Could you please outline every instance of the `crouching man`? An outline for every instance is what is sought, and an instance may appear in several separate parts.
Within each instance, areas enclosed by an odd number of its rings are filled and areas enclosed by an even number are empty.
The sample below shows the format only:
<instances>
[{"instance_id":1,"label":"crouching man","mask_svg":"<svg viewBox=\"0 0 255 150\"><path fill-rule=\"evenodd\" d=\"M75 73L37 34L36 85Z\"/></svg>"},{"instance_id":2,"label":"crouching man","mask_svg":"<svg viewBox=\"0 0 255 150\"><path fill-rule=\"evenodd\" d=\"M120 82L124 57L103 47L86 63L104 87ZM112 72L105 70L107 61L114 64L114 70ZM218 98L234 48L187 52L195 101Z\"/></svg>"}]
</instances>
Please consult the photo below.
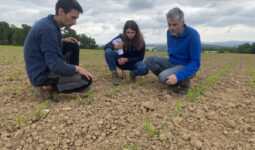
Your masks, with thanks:
<instances>
[{"instance_id":1,"label":"crouching man","mask_svg":"<svg viewBox=\"0 0 255 150\"><path fill-rule=\"evenodd\" d=\"M66 93L88 89L92 82L93 75L85 69L79 66L79 50L78 41L71 37L62 39L61 30L60 30L63 26L68 28L75 24L78 18L80 13L83 13L83 10L80 5L76 0L58 0L55 7L56 11L55 15L50 15L37 21L29 32L25 41L24 48L24 53L25 67L30 81L33 86L33 90L35 95L42 98L44 100L48 99L54 101L58 101L52 97L51 91L55 91L59 93Z\"/></svg>"},{"instance_id":2,"label":"crouching man","mask_svg":"<svg viewBox=\"0 0 255 150\"><path fill-rule=\"evenodd\" d=\"M200 66L201 48L200 36L196 30L190 27L184 23L184 14L182 10L178 8L173 8L166 14L168 24L167 37L168 54L169 58L166 58L158 56L151 55L146 58L145 63L150 70L157 76L162 83L168 85L167 92L170 93L174 92L182 94L186 94L191 86L191 82L190 80L195 74L198 70Z\"/></svg>"}]
</instances>

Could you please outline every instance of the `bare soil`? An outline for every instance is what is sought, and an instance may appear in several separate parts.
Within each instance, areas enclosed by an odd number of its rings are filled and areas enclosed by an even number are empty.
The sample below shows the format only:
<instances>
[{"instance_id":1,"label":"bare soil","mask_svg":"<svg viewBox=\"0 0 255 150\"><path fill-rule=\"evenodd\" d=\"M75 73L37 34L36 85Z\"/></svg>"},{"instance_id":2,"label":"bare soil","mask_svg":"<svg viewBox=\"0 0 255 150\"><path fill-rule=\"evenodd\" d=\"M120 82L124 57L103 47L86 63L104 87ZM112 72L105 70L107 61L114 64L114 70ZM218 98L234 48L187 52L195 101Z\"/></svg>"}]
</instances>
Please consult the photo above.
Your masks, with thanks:
<instances>
[{"instance_id":1,"label":"bare soil","mask_svg":"<svg viewBox=\"0 0 255 150\"><path fill-rule=\"evenodd\" d=\"M77 97L77 93L67 94L55 94L55 97L59 99L60 103L50 103L42 109L42 113L39 119L34 114L43 103L32 94L31 87L24 68L24 64L22 47L0 47L0 91L1 95L0 100L0 149L4 150L8 149L23 150L69 149L82 150L120 150L132 147L132 144L139 144L136 150L250 150L255 149L255 108L254 89L251 85L253 81L249 69L248 59L255 65L255 55L221 54L202 54L201 67L197 74L192 80L192 88L204 81L214 73L216 73L228 64L232 63L235 58L238 58L237 63L227 72L220 77L219 81L207 89L193 103L189 100L187 95L169 94L165 93L164 88L165 88L151 72L147 76L137 78L137 83L130 83L129 73L125 71L126 78L121 81L121 86L113 87L111 83L111 77L104 59L103 51L81 50L80 64L95 75L91 88L93 92L91 99L92 104L79 104ZM153 139L149 138L146 129L146 117L149 118L154 131L158 131L162 125L162 129ZM177 107L177 102L181 102L178 116L174 111ZM149 52L147 55L151 54L165 56L165 53ZM89 93L81 93L81 96L85 99ZM18 122L18 117L20 113L20 118L20 128ZM120 69L118 74L122 75Z\"/></svg>"}]
</instances>

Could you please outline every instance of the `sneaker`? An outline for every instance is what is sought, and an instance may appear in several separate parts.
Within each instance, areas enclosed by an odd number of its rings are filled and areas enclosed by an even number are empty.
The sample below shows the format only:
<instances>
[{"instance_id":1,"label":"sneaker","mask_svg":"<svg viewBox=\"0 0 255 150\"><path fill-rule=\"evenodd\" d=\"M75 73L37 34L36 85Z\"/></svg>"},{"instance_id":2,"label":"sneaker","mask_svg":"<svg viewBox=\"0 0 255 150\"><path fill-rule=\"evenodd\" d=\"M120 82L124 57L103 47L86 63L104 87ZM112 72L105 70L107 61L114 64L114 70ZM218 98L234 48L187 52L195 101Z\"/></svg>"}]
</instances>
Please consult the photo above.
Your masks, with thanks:
<instances>
[{"instance_id":1,"label":"sneaker","mask_svg":"<svg viewBox=\"0 0 255 150\"><path fill-rule=\"evenodd\" d=\"M190 87L191 87L191 83L190 79L187 79L181 82L180 83L180 90L177 92L180 94L187 94Z\"/></svg>"},{"instance_id":2,"label":"sneaker","mask_svg":"<svg viewBox=\"0 0 255 150\"><path fill-rule=\"evenodd\" d=\"M118 76L118 73L116 72L112 72L112 83L114 86L118 86L120 83Z\"/></svg>"},{"instance_id":3,"label":"sneaker","mask_svg":"<svg viewBox=\"0 0 255 150\"><path fill-rule=\"evenodd\" d=\"M132 73L134 72L130 71L130 76L131 82L135 83L136 81L136 76Z\"/></svg>"}]
</instances>

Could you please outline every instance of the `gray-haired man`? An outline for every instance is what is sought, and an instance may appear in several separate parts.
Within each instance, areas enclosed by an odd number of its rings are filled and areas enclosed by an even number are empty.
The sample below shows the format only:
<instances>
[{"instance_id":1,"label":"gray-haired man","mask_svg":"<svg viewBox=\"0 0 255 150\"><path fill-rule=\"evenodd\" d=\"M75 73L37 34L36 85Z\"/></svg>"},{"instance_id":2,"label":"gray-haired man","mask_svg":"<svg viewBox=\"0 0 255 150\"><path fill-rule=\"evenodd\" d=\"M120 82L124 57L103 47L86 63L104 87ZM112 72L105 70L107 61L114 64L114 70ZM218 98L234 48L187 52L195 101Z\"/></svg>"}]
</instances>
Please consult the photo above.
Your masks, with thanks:
<instances>
[{"instance_id":1,"label":"gray-haired man","mask_svg":"<svg viewBox=\"0 0 255 150\"><path fill-rule=\"evenodd\" d=\"M182 10L176 7L168 11L167 16L166 14L168 24L167 37L168 54L169 58L166 58L158 56L151 55L146 58L145 63L148 67L159 79L162 83L168 85L167 91L170 93L175 92L182 94L187 93L191 85L190 78L192 78L198 70L200 66L201 48L200 36L196 30L188 26L184 22L184 14Z\"/></svg>"}]
</instances>

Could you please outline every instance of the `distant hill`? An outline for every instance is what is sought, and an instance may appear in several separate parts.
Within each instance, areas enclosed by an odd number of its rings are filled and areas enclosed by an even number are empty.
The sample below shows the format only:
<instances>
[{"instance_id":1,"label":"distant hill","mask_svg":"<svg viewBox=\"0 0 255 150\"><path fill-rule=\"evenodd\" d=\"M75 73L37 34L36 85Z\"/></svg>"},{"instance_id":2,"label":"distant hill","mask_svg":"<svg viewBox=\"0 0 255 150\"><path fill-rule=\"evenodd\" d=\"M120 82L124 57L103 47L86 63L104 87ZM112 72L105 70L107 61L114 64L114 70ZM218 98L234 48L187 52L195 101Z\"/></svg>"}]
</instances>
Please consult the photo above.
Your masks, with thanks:
<instances>
[{"instance_id":1,"label":"distant hill","mask_svg":"<svg viewBox=\"0 0 255 150\"><path fill-rule=\"evenodd\" d=\"M220 49L222 47L239 47L237 46L241 45L245 43L249 43L250 44L255 43L255 41L226 41L224 42L202 42L202 49L205 48L216 49ZM146 48L152 51L167 51L167 44L165 43L148 43L150 44L146 44Z\"/></svg>"},{"instance_id":2,"label":"distant hill","mask_svg":"<svg viewBox=\"0 0 255 150\"><path fill-rule=\"evenodd\" d=\"M255 42L255 41L227 41L223 42L203 42L202 44L210 45L214 45L228 47L236 47L243 44L247 43L251 44Z\"/></svg>"}]
</instances>

